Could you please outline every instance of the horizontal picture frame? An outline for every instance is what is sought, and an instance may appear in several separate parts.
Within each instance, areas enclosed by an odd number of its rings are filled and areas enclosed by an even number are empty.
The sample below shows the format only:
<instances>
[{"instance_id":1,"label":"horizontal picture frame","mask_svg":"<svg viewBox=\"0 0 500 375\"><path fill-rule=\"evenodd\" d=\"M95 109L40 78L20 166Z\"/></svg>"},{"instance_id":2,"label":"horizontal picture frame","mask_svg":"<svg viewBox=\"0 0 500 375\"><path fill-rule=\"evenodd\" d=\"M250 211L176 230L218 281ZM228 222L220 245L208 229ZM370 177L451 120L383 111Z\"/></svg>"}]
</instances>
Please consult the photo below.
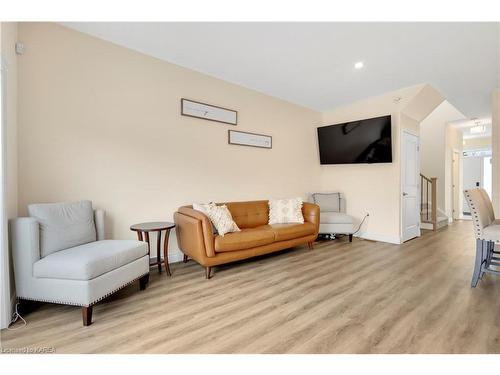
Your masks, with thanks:
<instances>
[{"instance_id":1,"label":"horizontal picture frame","mask_svg":"<svg viewBox=\"0 0 500 375\"><path fill-rule=\"evenodd\" d=\"M181 101L181 115L196 118L232 125L237 125L237 111L217 106L195 101L190 99L182 98Z\"/></svg>"},{"instance_id":2,"label":"horizontal picture frame","mask_svg":"<svg viewBox=\"0 0 500 375\"><path fill-rule=\"evenodd\" d=\"M228 130L228 144L235 145L253 147L269 149L272 149L272 136L254 133L239 131L232 130Z\"/></svg>"}]
</instances>

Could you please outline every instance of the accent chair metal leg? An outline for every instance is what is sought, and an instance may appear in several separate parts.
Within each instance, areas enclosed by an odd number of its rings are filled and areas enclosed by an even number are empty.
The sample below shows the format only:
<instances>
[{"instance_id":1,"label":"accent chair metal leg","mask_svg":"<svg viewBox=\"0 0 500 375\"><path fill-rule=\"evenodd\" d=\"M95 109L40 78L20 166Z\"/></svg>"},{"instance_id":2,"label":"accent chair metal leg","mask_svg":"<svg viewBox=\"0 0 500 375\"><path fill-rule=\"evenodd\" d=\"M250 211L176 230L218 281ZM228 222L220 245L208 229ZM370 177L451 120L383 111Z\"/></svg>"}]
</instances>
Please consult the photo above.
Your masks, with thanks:
<instances>
[{"instance_id":1,"label":"accent chair metal leg","mask_svg":"<svg viewBox=\"0 0 500 375\"><path fill-rule=\"evenodd\" d=\"M349 242L352 242L353 238L353 234L349 234Z\"/></svg>"},{"instance_id":2,"label":"accent chair metal leg","mask_svg":"<svg viewBox=\"0 0 500 375\"><path fill-rule=\"evenodd\" d=\"M483 252L484 241L477 239L476 242L476 255L474 269L472 278L471 283L471 287L476 287L478 282L481 275L481 270L483 262L484 253Z\"/></svg>"},{"instance_id":3,"label":"accent chair metal leg","mask_svg":"<svg viewBox=\"0 0 500 375\"><path fill-rule=\"evenodd\" d=\"M487 255L486 262L486 267L489 267L492 260L494 248L494 243L495 242L491 241L486 242L485 240L486 246Z\"/></svg>"}]
</instances>

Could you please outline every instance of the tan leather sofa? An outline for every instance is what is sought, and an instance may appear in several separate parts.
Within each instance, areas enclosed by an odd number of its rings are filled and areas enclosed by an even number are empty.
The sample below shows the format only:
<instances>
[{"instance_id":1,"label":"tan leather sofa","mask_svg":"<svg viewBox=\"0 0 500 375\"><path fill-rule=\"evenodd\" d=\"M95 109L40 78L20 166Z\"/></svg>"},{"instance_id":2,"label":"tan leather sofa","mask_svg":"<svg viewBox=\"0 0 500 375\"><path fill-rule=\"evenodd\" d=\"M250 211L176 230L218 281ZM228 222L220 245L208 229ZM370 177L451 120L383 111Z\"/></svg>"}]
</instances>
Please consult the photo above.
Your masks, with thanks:
<instances>
[{"instance_id":1,"label":"tan leather sofa","mask_svg":"<svg viewBox=\"0 0 500 375\"><path fill-rule=\"evenodd\" d=\"M220 236L214 233L211 221L206 215L199 211L194 210L191 206L182 206L174 214L174 220L176 224L176 235L179 247L184 254L184 262L190 257L205 267L207 280L211 277L211 271L214 266L273 252L307 243L311 249L318 234L320 218L319 206L311 203L303 203L302 211L304 218L304 224L282 224L268 225L269 209L267 200L260 201L236 202L225 203L241 231Z\"/></svg>"}]
</instances>

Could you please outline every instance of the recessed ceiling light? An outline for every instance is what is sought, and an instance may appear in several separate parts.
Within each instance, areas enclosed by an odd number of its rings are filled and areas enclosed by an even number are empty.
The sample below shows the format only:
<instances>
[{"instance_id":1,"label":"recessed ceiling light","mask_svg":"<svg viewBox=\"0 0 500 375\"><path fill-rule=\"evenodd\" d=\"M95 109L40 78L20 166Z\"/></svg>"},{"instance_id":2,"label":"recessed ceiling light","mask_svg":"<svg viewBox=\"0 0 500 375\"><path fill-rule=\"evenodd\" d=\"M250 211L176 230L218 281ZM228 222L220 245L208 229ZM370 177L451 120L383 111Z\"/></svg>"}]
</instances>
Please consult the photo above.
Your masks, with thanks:
<instances>
[{"instance_id":1,"label":"recessed ceiling light","mask_svg":"<svg viewBox=\"0 0 500 375\"><path fill-rule=\"evenodd\" d=\"M358 61L360 62L356 62L354 65L354 68L360 70L358 69L362 69L364 67L364 63L362 61Z\"/></svg>"}]
</instances>

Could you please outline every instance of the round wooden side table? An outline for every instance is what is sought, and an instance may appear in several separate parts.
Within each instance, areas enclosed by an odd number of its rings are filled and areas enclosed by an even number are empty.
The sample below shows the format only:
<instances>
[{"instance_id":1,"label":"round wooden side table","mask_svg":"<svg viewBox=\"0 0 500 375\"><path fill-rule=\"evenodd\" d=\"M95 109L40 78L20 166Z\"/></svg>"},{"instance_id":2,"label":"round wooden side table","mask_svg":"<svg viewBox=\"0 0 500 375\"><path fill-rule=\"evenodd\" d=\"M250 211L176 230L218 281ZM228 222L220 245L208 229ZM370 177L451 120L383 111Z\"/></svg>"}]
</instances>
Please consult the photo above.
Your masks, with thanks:
<instances>
[{"instance_id":1,"label":"round wooden side table","mask_svg":"<svg viewBox=\"0 0 500 375\"><path fill-rule=\"evenodd\" d=\"M150 253L150 245L149 232L157 232L157 258L156 262L150 263L150 266L154 266L157 265L160 273L161 273L161 266L162 264L160 252L161 244L162 231L165 231L165 235L163 249L163 253L164 259L163 261L167 275L171 276L168 260L168 242L169 238L170 230L175 227L175 224L170 222L148 222L144 223L135 224L130 227L131 230L137 232L138 240L143 242L143 237L148 245L148 256Z\"/></svg>"}]
</instances>

